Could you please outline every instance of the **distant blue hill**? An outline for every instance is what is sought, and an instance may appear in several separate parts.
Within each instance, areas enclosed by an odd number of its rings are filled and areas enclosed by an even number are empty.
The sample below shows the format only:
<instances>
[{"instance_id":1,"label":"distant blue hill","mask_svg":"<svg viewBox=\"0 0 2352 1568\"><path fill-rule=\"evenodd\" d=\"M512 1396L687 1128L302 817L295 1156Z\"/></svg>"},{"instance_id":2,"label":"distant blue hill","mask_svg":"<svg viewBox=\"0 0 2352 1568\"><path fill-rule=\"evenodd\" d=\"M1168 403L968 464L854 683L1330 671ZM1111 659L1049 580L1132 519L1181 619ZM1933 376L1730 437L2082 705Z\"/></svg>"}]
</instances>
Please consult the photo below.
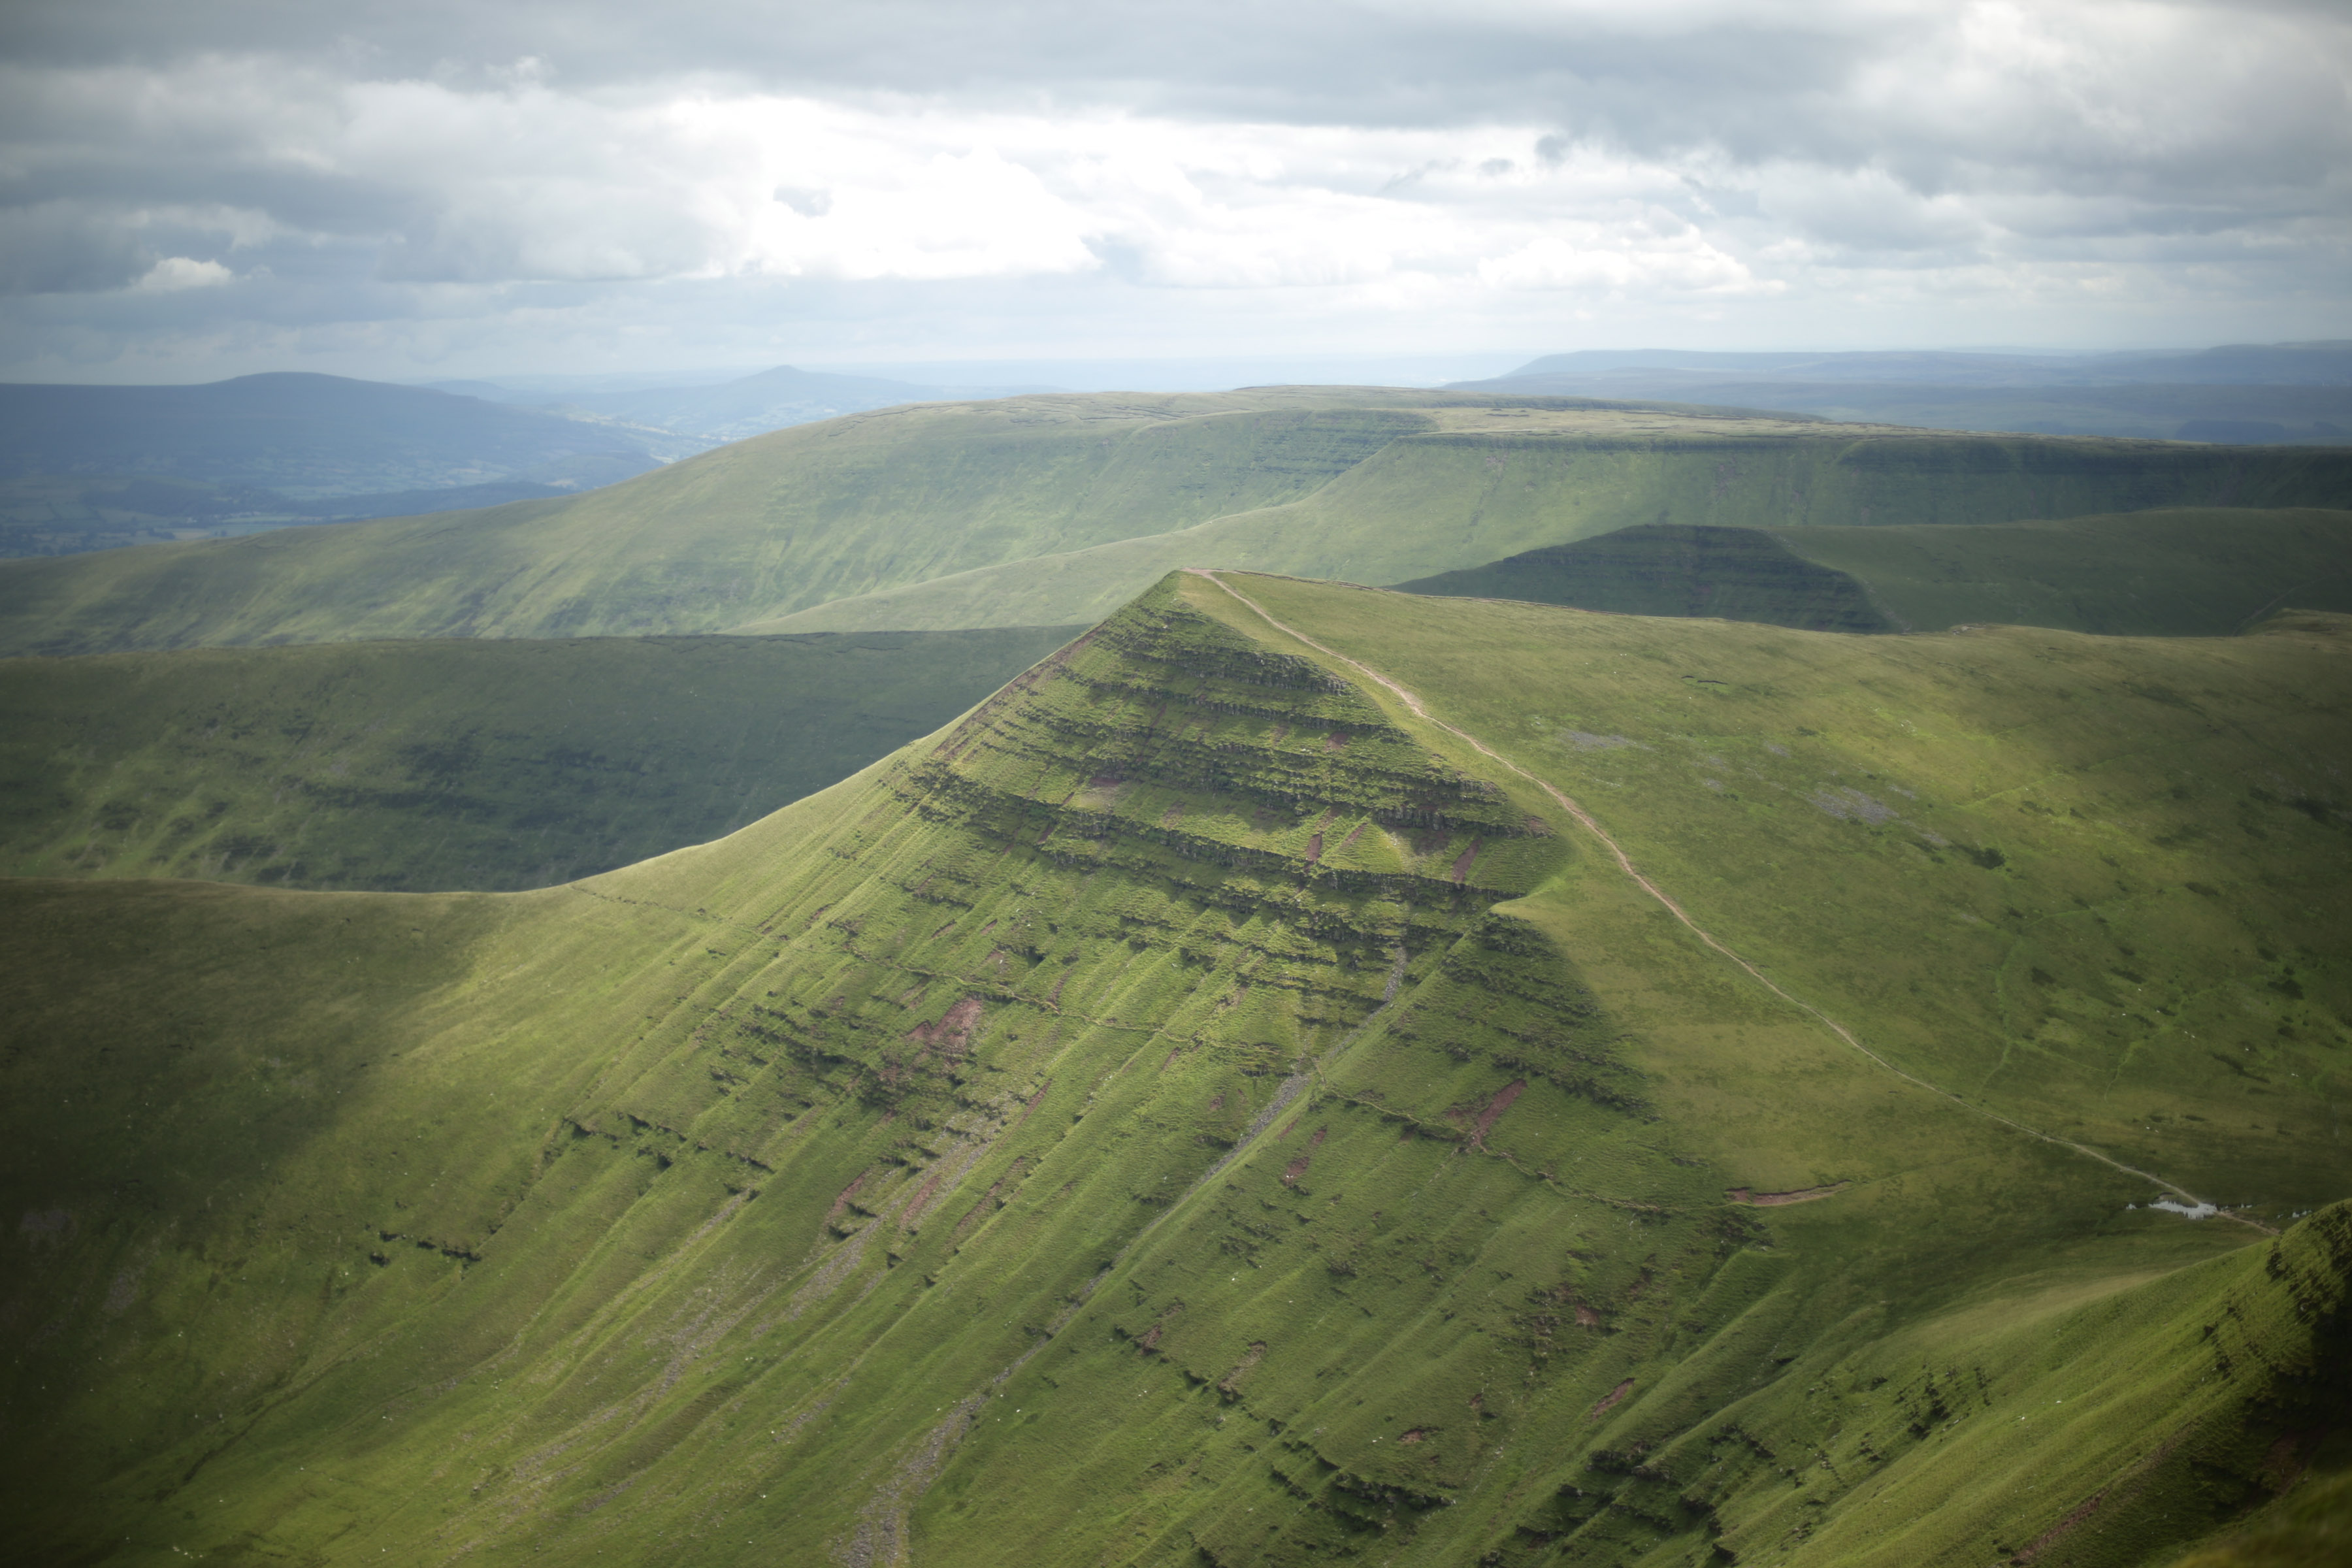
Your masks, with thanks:
<instances>
[{"instance_id":1,"label":"distant blue hill","mask_svg":"<svg viewBox=\"0 0 2352 1568\"><path fill-rule=\"evenodd\" d=\"M476 381L434 382L433 387L519 405L614 420L715 445L842 415L909 403L986 397L1048 389L1034 386L938 385L877 377L807 371L784 364L748 375L706 384L604 390Z\"/></svg>"},{"instance_id":2,"label":"distant blue hill","mask_svg":"<svg viewBox=\"0 0 2352 1568\"><path fill-rule=\"evenodd\" d=\"M47 475L167 479L264 488L296 500L518 481L573 489L609 483L659 466L645 437L621 428L432 390L305 373L272 373L188 386L0 384L0 479Z\"/></svg>"}]
</instances>

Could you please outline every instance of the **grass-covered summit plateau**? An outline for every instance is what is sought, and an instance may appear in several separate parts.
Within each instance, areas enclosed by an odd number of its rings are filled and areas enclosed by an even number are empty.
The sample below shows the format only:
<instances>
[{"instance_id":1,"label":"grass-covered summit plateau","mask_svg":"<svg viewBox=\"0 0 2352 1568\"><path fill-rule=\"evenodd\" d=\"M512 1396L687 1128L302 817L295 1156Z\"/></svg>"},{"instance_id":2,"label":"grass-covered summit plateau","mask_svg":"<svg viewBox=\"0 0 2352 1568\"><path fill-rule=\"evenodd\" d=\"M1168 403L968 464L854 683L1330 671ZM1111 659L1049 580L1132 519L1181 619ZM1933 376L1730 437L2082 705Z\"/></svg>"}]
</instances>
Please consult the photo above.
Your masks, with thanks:
<instances>
[{"instance_id":1,"label":"grass-covered summit plateau","mask_svg":"<svg viewBox=\"0 0 2352 1568\"><path fill-rule=\"evenodd\" d=\"M575 498L58 559L0 562L0 653L69 654L214 645L459 637L527 637L1065 625L1100 620L1170 570L1205 562L1360 582L1413 579L1645 522L1735 525L1995 522L2176 505L2341 506L2352 500L2352 450L2215 447L2071 437L1992 437L1853 426L1750 412L1454 393L1325 387L1180 395L1058 395L903 406L776 431Z\"/></svg>"},{"instance_id":2,"label":"grass-covered summit plateau","mask_svg":"<svg viewBox=\"0 0 2352 1568\"><path fill-rule=\"evenodd\" d=\"M0 883L11 964L0 1182L16 1221L5 1301L8 1518L33 1561L158 1564L198 1553L297 1563L1406 1563L2145 1564L2343 1474L2352 1155L2339 1131L2351 1014L2347 622L2289 615L2238 638L2138 641L2016 628L1895 639L1432 598L1256 576L1176 574L941 731L726 839L566 887L504 896L318 893L166 882Z\"/></svg>"}]
</instances>

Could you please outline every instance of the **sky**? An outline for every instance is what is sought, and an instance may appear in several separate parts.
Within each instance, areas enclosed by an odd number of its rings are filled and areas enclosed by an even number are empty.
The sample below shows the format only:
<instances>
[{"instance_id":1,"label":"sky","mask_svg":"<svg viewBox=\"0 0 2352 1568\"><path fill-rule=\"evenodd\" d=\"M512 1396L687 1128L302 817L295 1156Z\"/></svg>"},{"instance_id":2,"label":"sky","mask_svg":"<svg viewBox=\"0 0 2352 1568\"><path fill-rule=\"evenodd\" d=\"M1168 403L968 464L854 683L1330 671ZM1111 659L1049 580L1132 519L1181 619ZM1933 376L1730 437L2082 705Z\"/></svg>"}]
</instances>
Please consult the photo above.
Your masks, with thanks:
<instances>
[{"instance_id":1,"label":"sky","mask_svg":"<svg viewBox=\"0 0 2352 1568\"><path fill-rule=\"evenodd\" d=\"M1464 363L1465 375L1574 348L2150 348L2352 337L2352 0L835 0L674 8L598 0L17 0L0 13L0 380L176 383L292 368L390 380L962 361L1220 359Z\"/></svg>"}]
</instances>

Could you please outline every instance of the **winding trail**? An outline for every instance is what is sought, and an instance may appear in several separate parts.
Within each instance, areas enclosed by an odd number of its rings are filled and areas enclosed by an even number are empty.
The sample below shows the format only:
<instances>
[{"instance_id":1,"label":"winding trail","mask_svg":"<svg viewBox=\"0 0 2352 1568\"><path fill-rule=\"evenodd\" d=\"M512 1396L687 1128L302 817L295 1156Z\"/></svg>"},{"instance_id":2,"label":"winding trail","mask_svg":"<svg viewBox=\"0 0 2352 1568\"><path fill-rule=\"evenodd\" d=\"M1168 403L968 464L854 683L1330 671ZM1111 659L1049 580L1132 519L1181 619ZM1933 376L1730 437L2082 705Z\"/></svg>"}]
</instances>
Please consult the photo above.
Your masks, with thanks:
<instances>
[{"instance_id":1,"label":"winding trail","mask_svg":"<svg viewBox=\"0 0 2352 1568\"><path fill-rule=\"evenodd\" d=\"M1753 963L1698 924L1675 899L1638 869L1621 845L1580 805L1557 787L1503 755L1465 730L1433 715L1413 692L1385 674L1283 623L1212 569L1186 568L1188 574L1210 581L1276 630L1352 668L1394 695L1415 717L1452 735L1486 757L1539 787L1609 852L1626 877L1655 900L1703 942L1733 963L1780 1000L1813 1018L1862 1057L1907 1083L1995 1123L2142 1179L2196 1206L2208 1202L2152 1173L2127 1164L2098 1150L2032 1127L1904 1070L1864 1044L1854 1034L1821 1009L1787 992ZM2279 1233L2256 1220L2212 1205L2215 1214L2269 1236Z\"/></svg>"}]
</instances>

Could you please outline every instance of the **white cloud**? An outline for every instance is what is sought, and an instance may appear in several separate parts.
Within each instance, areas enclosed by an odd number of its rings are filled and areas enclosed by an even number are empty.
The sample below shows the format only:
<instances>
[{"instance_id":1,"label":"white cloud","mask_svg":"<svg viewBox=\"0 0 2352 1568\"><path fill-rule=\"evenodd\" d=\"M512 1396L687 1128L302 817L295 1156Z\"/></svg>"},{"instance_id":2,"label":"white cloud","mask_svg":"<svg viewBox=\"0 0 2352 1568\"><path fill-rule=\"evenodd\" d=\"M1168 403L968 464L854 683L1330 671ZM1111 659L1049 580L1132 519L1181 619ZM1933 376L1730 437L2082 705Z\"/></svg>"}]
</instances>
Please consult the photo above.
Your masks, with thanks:
<instances>
[{"instance_id":1,"label":"white cloud","mask_svg":"<svg viewBox=\"0 0 2352 1568\"><path fill-rule=\"evenodd\" d=\"M162 293L220 286L233 281L236 276L231 269L216 261L194 259L184 257L168 257L158 261L131 286L142 292Z\"/></svg>"},{"instance_id":2,"label":"white cloud","mask_svg":"<svg viewBox=\"0 0 2352 1568\"><path fill-rule=\"evenodd\" d=\"M1663 293L1720 295L1779 291L1784 285L1776 280L1759 280L1746 265L1692 234L1659 237L1645 244L1596 233L1582 241L1548 235L1507 254L1482 261L1477 268L1481 280L1498 289L1599 291L1612 295Z\"/></svg>"}]
</instances>

